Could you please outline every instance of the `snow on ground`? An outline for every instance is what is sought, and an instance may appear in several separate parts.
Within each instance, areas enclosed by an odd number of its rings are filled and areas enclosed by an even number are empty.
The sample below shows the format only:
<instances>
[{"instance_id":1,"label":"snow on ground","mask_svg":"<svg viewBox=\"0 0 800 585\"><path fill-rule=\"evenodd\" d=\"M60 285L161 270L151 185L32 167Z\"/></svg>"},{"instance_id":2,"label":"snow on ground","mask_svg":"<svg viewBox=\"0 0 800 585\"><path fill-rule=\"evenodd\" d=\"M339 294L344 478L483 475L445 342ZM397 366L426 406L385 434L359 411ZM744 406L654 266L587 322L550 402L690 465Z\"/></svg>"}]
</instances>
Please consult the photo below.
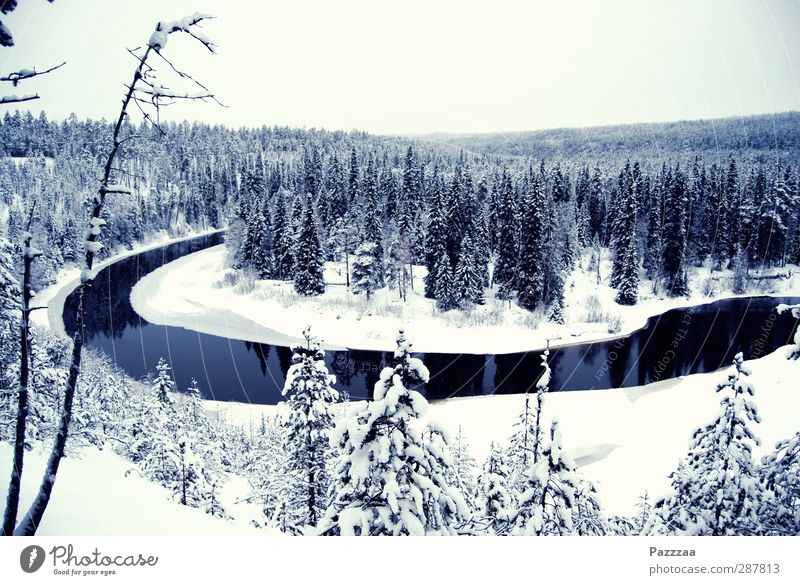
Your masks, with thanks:
<instances>
[{"instance_id":1,"label":"snow on ground","mask_svg":"<svg viewBox=\"0 0 800 585\"><path fill-rule=\"evenodd\" d=\"M133 464L109 450L100 450L95 447L86 447L62 460L51 500L37 535L189 535L206 534L210 535L263 534L247 524L248 516L245 512L236 524L213 517L198 509L183 506L171 500L168 490L141 477L134 471L126 476L127 471L134 469ZM26 454L20 508L20 516L27 509L36 494L51 446L38 444ZM10 470L12 458L12 446L4 442L0 444L0 468L4 473ZM243 489L240 478L235 478L239 483L232 482L231 486L237 493ZM237 511L234 506L228 511L236 515Z\"/></svg>"},{"instance_id":2,"label":"snow on ground","mask_svg":"<svg viewBox=\"0 0 800 585\"><path fill-rule=\"evenodd\" d=\"M292 282L254 281L225 268L225 247L221 245L183 257L160 268L140 280L132 290L131 301L136 312L153 324L177 326L200 332L252 341L285 345L297 341L306 324L312 324L314 333L323 340L328 348L394 350L397 329L404 328L415 340L414 351L458 353L507 353L543 348L548 340L554 345L601 339L632 331L643 326L648 318L672 308L703 303L729 296L730 271L718 272L710 279L708 268L693 269L694 292L690 297L677 299L662 298L652 293L652 282L644 281L641 287L641 302L631 308L614 303L615 290L603 284L596 286L594 276L579 268L571 275L566 292L566 322L563 326L550 323L539 313L532 313L492 298L484 305L468 311L438 312L433 301L423 297L425 267L414 267L414 288L403 302L394 289L382 288L370 300L351 294L344 285L343 266L339 263L328 263L326 269L327 291L319 297L305 298L294 293ZM778 271L787 277L760 280L760 288L748 294L800 294L800 270L791 266ZM604 275L610 272L608 261L603 261Z\"/></svg>"},{"instance_id":3,"label":"snow on ground","mask_svg":"<svg viewBox=\"0 0 800 585\"><path fill-rule=\"evenodd\" d=\"M712 421L718 413L720 397L716 391L717 383L725 380L727 370L704 374L696 374L635 388L553 393L546 396L544 416L547 426L553 417L559 420L566 448L571 452L585 477L596 482L604 506L608 514L632 514L639 497L647 491L653 500L663 496L669 489L668 475L686 453L691 435L695 429ZM756 387L755 401L763 420L754 429L762 444L754 451L757 460L780 439L790 437L800 429L800 395L796 380L800 378L800 361L786 360L788 352L784 346L768 356L746 362L753 372L751 379ZM427 417L437 422L454 435L461 426L479 466L484 462L492 440L505 445L517 417L524 407L524 395L504 395L452 399L431 404ZM271 416L277 407L230 403L208 402L208 410L219 412L234 424L257 429L262 415Z\"/></svg>"},{"instance_id":4,"label":"snow on ground","mask_svg":"<svg viewBox=\"0 0 800 585\"><path fill-rule=\"evenodd\" d=\"M31 321L33 325L47 329L52 329L55 333L66 337L62 316L64 303L71 292L78 286L80 270L77 265L69 265L61 270L55 283L36 293L31 302L32 307L47 307L47 311L35 311L31 313ZM209 231L198 232L176 238L165 232L152 236L147 243L134 245L131 249L122 251L100 262L94 264L95 273L113 263L130 256L166 245L215 233L222 230L214 229Z\"/></svg>"}]
</instances>

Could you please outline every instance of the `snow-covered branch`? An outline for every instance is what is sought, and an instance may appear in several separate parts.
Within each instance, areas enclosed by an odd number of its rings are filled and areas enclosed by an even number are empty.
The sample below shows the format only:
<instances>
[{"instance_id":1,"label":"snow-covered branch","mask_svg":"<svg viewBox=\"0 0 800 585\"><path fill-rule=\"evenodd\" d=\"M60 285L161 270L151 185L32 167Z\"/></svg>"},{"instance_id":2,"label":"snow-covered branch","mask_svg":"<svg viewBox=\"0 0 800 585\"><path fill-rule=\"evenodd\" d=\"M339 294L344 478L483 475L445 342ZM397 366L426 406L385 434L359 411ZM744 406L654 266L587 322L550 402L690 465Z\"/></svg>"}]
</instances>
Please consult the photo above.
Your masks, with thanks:
<instances>
[{"instance_id":1,"label":"snow-covered branch","mask_svg":"<svg viewBox=\"0 0 800 585\"><path fill-rule=\"evenodd\" d=\"M0 77L0 82L10 82L15 87L22 81L47 74L60 68L66 64L66 61L65 61L57 65L41 71L37 71L36 68L24 69L19 70Z\"/></svg>"},{"instance_id":2,"label":"snow-covered branch","mask_svg":"<svg viewBox=\"0 0 800 585\"><path fill-rule=\"evenodd\" d=\"M37 94L28 95L18 96L16 95L0 96L0 105L23 102L35 100L41 97Z\"/></svg>"}]
</instances>

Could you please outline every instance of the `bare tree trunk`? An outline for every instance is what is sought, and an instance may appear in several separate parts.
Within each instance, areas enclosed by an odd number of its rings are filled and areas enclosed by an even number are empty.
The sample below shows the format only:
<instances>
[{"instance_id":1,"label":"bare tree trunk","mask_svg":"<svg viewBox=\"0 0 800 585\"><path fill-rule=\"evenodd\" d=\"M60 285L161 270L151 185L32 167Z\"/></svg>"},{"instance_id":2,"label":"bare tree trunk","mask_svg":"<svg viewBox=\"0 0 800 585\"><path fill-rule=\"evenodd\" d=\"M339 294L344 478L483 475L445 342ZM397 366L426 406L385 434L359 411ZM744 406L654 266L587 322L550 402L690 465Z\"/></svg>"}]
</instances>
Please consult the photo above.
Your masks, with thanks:
<instances>
[{"instance_id":1,"label":"bare tree trunk","mask_svg":"<svg viewBox=\"0 0 800 585\"><path fill-rule=\"evenodd\" d=\"M31 292L30 276L32 263L36 253L31 247L31 235L27 233L24 240L22 306L20 333L20 369L13 467L9 484L6 507L3 518L2 535L11 536L15 528L18 511L23 468L27 418L29 410L28 395L30 352L29 323Z\"/></svg>"},{"instance_id":2,"label":"bare tree trunk","mask_svg":"<svg viewBox=\"0 0 800 585\"><path fill-rule=\"evenodd\" d=\"M163 134L163 130L142 108L142 103L152 103L157 111L160 103L183 99L215 99L209 92L191 95L187 92L171 93L161 86L154 85L152 74L154 70L146 61L154 52L165 61L181 78L189 79L206 91L204 86L188 75L178 70L162 53L166 36L175 32L182 32L190 35L214 54L215 45L202 35L197 35L191 28L211 16L196 14L189 21L171 25L165 30L160 22L140 56L133 52L138 61L132 80L129 84L114 128L112 146L105 163L99 189L95 197L85 243L85 262L78 290L78 305L70 368L62 405L60 423L37 496L19 526L14 530L14 535L34 535L39 526L50 499L61 460L64 455L72 413L73 403L79 377L84 339L85 305L87 292L92 285L94 276L92 271L95 254L100 248L97 239L105 222L100 217L108 193L131 194L128 189L112 184L112 174L122 172L114 164L121 147L127 141L137 137L134 133L122 139L122 129L131 102L137 105L145 118Z\"/></svg>"},{"instance_id":3,"label":"bare tree trunk","mask_svg":"<svg viewBox=\"0 0 800 585\"><path fill-rule=\"evenodd\" d=\"M64 455L70 422L72 417L73 402L79 376L84 338L85 305L86 293L94 280L91 274L95 253L91 244L96 242L99 230L95 220L99 220L107 193L111 192L109 187L113 165L122 143L120 136L124 120L137 83L141 78L144 67L152 48L148 46L140 60L122 105L114 130L113 145L106 162L100 188L94 201L89 230L86 240L85 266L78 289L78 304L76 329L74 334L70 368L62 406L60 423L37 496L20 524L13 533L17 535L34 535L39 526L50 499L60 464Z\"/></svg>"}]
</instances>

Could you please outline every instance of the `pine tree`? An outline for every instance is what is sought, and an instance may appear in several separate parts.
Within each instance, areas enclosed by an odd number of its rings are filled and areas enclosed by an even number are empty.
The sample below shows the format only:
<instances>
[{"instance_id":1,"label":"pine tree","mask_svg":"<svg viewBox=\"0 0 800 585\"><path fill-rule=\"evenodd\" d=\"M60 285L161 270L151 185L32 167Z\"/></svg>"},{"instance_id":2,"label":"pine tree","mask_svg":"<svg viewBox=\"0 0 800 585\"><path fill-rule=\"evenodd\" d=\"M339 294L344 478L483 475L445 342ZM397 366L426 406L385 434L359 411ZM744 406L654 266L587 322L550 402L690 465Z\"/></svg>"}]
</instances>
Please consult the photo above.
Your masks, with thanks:
<instances>
[{"instance_id":1,"label":"pine tree","mask_svg":"<svg viewBox=\"0 0 800 585\"><path fill-rule=\"evenodd\" d=\"M372 242L364 242L356 250L352 268L351 283L353 294L365 293L368 300L376 289L380 288L379 268L380 260L377 256L378 252L378 248L376 244Z\"/></svg>"},{"instance_id":2,"label":"pine tree","mask_svg":"<svg viewBox=\"0 0 800 585\"><path fill-rule=\"evenodd\" d=\"M766 491L759 510L759 518L763 535L800 535L800 431L791 438L777 442L774 451L764 456L758 470Z\"/></svg>"},{"instance_id":3,"label":"pine tree","mask_svg":"<svg viewBox=\"0 0 800 585\"><path fill-rule=\"evenodd\" d=\"M275 277L284 281L290 279L294 273L294 232L281 194L278 193L272 212L272 230L274 242Z\"/></svg>"},{"instance_id":4,"label":"pine tree","mask_svg":"<svg viewBox=\"0 0 800 585\"><path fill-rule=\"evenodd\" d=\"M611 285L618 289L616 301L621 304L635 304L638 296L638 254L636 238L636 186L629 161L620 176L619 183L620 190L615 201L616 210L612 234L613 255Z\"/></svg>"},{"instance_id":5,"label":"pine tree","mask_svg":"<svg viewBox=\"0 0 800 585\"><path fill-rule=\"evenodd\" d=\"M509 471L504 459L504 454L497 443L491 442L490 452L478 478L478 507L489 532L495 534L506 534L510 528L513 511L513 502L509 492Z\"/></svg>"},{"instance_id":6,"label":"pine tree","mask_svg":"<svg viewBox=\"0 0 800 585\"><path fill-rule=\"evenodd\" d=\"M575 494L575 503L572 516L575 533L581 536L601 536L611 534L612 530L609 521L605 518L596 488L594 483L580 477L577 481L577 488Z\"/></svg>"},{"instance_id":7,"label":"pine tree","mask_svg":"<svg viewBox=\"0 0 800 585\"><path fill-rule=\"evenodd\" d=\"M521 232L520 247L516 275L515 286L518 292L517 297L519 305L528 310L534 310L543 301L545 282L546 241L547 233L545 226L545 208L546 202L544 186L536 175L531 172L529 193L524 205Z\"/></svg>"},{"instance_id":8,"label":"pine tree","mask_svg":"<svg viewBox=\"0 0 800 585\"><path fill-rule=\"evenodd\" d=\"M492 279L493 284L503 287L509 293L513 288L517 259L517 241L514 222L513 186L508 171L504 169L502 177L498 205L497 215L496 258Z\"/></svg>"},{"instance_id":9,"label":"pine tree","mask_svg":"<svg viewBox=\"0 0 800 585\"><path fill-rule=\"evenodd\" d=\"M511 464L512 487L516 490L520 490L525 480L525 476L532 465L537 464L543 451L544 434L542 430L542 413L545 393L549 391L551 372L548 361L549 350L545 350L541 356L543 372L536 383L536 391L532 401L530 395L526 391L523 410L515 423L509 442L509 452Z\"/></svg>"},{"instance_id":10,"label":"pine tree","mask_svg":"<svg viewBox=\"0 0 800 585\"><path fill-rule=\"evenodd\" d=\"M365 179L364 192L364 241L371 242L376 245L375 256L378 261L376 265L376 276L379 288L384 286L385 272L384 268L383 221L382 207L378 187L378 180L377 169L371 156L368 161Z\"/></svg>"},{"instance_id":11,"label":"pine tree","mask_svg":"<svg viewBox=\"0 0 800 585\"><path fill-rule=\"evenodd\" d=\"M633 521L633 535L645 535L647 528L651 524L653 515L653 508L647 490L642 497L641 495L636 506L636 514Z\"/></svg>"},{"instance_id":12,"label":"pine tree","mask_svg":"<svg viewBox=\"0 0 800 585\"><path fill-rule=\"evenodd\" d=\"M470 234L468 232L465 236L461 246L461 252L456 267L454 275L453 289L462 302L471 305L483 305L485 301L483 293L483 278L478 267L479 257L476 247Z\"/></svg>"},{"instance_id":13,"label":"pine tree","mask_svg":"<svg viewBox=\"0 0 800 585\"><path fill-rule=\"evenodd\" d=\"M647 237L643 262L643 267L646 271L647 276L656 283L662 277L661 267L663 236L662 232L663 220L663 203L662 190L659 186L651 194L651 199L648 211Z\"/></svg>"},{"instance_id":14,"label":"pine tree","mask_svg":"<svg viewBox=\"0 0 800 585\"><path fill-rule=\"evenodd\" d=\"M685 174L676 166L670 181L665 187L665 208L662 255L661 263L665 285L665 289L670 296L686 296L689 292L687 278L685 257L687 238L687 216L689 202Z\"/></svg>"},{"instance_id":15,"label":"pine tree","mask_svg":"<svg viewBox=\"0 0 800 585\"><path fill-rule=\"evenodd\" d=\"M459 301L458 294L454 286L454 276L448 254L444 252L436 266L434 279L435 285L435 291L436 305L439 311L447 311L457 307Z\"/></svg>"},{"instance_id":16,"label":"pine tree","mask_svg":"<svg viewBox=\"0 0 800 585\"><path fill-rule=\"evenodd\" d=\"M622 305L635 305L638 300L639 277L638 272L636 243L634 238L630 238L627 242L627 249L625 250L621 260L622 264L620 268L617 294L615 298L616 302Z\"/></svg>"},{"instance_id":17,"label":"pine tree","mask_svg":"<svg viewBox=\"0 0 800 585\"><path fill-rule=\"evenodd\" d=\"M4 387L11 381L2 379L7 375L10 365L18 361L19 341L19 317L21 290L14 272L13 263L13 246L4 238L0 237L0 373L0 387Z\"/></svg>"},{"instance_id":18,"label":"pine tree","mask_svg":"<svg viewBox=\"0 0 800 585\"><path fill-rule=\"evenodd\" d=\"M357 153L354 145L351 150L350 159L350 163L348 183L348 187L349 203L352 205L354 201L358 201L360 193L360 172Z\"/></svg>"},{"instance_id":19,"label":"pine tree","mask_svg":"<svg viewBox=\"0 0 800 585\"><path fill-rule=\"evenodd\" d=\"M134 460L138 462L145 476L171 489L181 480L181 465L182 457L178 440L179 418L172 395L175 385L170 373L171 367L162 357L157 364L157 376L152 386L150 395L146 397L143 416L147 420L147 424L134 431L134 442L131 449Z\"/></svg>"},{"instance_id":20,"label":"pine tree","mask_svg":"<svg viewBox=\"0 0 800 585\"><path fill-rule=\"evenodd\" d=\"M477 464L471 454L471 448L463 432L462 426L459 424L457 434L449 446L452 462L452 476L449 480L449 483L457 487L463 496L470 509L474 509L477 494L476 477Z\"/></svg>"},{"instance_id":21,"label":"pine tree","mask_svg":"<svg viewBox=\"0 0 800 585\"><path fill-rule=\"evenodd\" d=\"M544 446L541 459L531 467L527 475L525 489L520 496L515 528L516 534L537 535L566 535L575 534L576 530L573 518L576 506L576 494L579 488L579 481L576 475L576 466L573 460L563 449L562 439L557 420L553 420L548 443Z\"/></svg>"},{"instance_id":22,"label":"pine tree","mask_svg":"<svg viewBox=\"0 0 800 585\"><path fill-rule=\"evenodd\" d=\"M326 288L323 274L324 268L324 255L317 232L316 222L314 216L313 205L309 197L307 202L302 226L297 244L294 277L294 288L297 293L304 296L312 296L324 293Z\"/></svg>"},{"instance_id":23,"label":"pine tree","mask_svg":"<svg viewBox=\"0 0 800 585\"><path fill-rule=\"evenodd\" d=\"M411 346L401 330L392 365L384 368L374 389L374 398L352 417L341 422L332 436L332 443L340 448L342 456L335 473L335 497L320 525L320 534L398 535L453 534L470 513L456 487L447 483L447 476L452 476L452 471L446 469L447 462L424 441L420 420L427 408L427 400L415 389L429 380L429 373L420 360L411 356Z\"/></svg>"},{"instance_id":24,"label":"pine tree","mask_svg":"<svg viewBox=\"0 0 800 585\"><path fill-rule=\"evenodd\" d=\"M256 206L248 223L247 236L251 241L250 245L252 260L252 267L257 277L261 279L269 279L274 277L275 273L275 263L272 233L265 213Z\"/></svg>"},{"instance_id":25,"label":"pine tree","mask_svg":"<svg viewBox=\"0 0 800 585\"><path fill-rule=\"evenodd\" d=\"M435 298L436 280L436 269L442 255L446 253L446 241L445 234L446 212L442 198L442 188L441 181L438 175L438 168L435 168L432 180L432 189L430 206L428 217L427 233L425 243L425 260L428 273L425 279L425 297L430 298Z\"/></svg>"},{"instance_id":26,"label":"pine tree","mask_svg":"<svg viewBox=\"0 0 800 585\"><path fill-rule=\"evenodd\" d=\"M331 457L329 434L333 426L332 404L338 400L338 392L331 387L336 378L329 374L319 340L314 339L308 327L303 333L306 343L292 348L292 365L287 373L283 394L287 399L289 411L284 423L286 462L282 472L287 476L284 498L290 512L290 526L300 529L305 526L315 526L328 506L329 466Z\"/></svg>"},{"instance_id":27,"label":"pine tree","mask_svg":"<svg viewBox=\"0 0 800 585\"><path fill-rule=\"evenodd\" d=\"M202 394L196 379L192 378L189 386L186 391L186 396L184 402L184 418L189 428L197 429L207 421L203 404L203 399Z\"/></svg>"},{"instance_id":28,"label":"pine tree","mask_svg":"<svg viewBox=\"0 0 800 585\"><path fill-rule=\"evenodd\" d=\"M752 446L759 443L749 426L760 421L755 405L749 398L754 395L754 388L747 378L750 372L743 362L743 357L740 352L734 359L734 372L728 375L727 381L719 384L716 391L723 393L720 412L715 421L695 431L688 454L680 468L671 475L673 495L659 503L657 512L666 532L687 535L738 535L757 534L759 530L757 513L763 499L763 495L752 456Z\"/></svg>"}]
</instances>

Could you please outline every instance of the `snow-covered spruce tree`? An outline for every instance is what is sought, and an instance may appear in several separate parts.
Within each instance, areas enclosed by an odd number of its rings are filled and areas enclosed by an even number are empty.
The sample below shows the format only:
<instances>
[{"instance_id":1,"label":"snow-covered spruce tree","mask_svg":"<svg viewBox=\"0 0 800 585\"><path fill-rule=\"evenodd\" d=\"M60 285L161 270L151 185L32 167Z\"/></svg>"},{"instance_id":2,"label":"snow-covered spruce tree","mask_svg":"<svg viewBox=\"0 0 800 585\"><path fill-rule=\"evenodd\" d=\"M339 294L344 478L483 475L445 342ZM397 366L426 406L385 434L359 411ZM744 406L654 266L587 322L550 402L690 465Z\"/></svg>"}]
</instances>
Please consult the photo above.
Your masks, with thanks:
<instances>
[{"instance_id":1,"label":"snow-covered spruce tree","mask_svg":"<svg viewBox=\"0 0 800 585\"><path fill-rule=\"evenodd\" d=\"M446 240L445 233L447 217L442 198L443 186L436 167L433 173L430 200L430 208L428 216L427 233L425 243L425 261L428 272L425 278L425 297L430 298L435 298L436 282L436 268L443 254L446 254Z\"/></svg>"},{"instance_id":2,"label":"snow-covered spruce tree","mask_svg":"<svg viewBox=\"0 0 800 585\"><path fill-rule=\"evenodd\" d=\"M619 304L624 305L635 305L638 300L639 278L636 243L634 238L630 238L627 242L627 247L622 254L620 259L621 265L619 269L617 293L614 300Z\"/></svg>"},{"instance_id":3,"label":"snow-covered spruce tree","mask_svg":"<svg viewBox=\"0 0 800 585\"><path fill-rule=\"evenodd\" d=\"M544 434L541 429L544 394L549 390L551 371L548 362L549 350L545 350L541 357L543 371L536 385L536 392L531 400L530 394L526 391L523 410L514 425L508 448L511 471L511 485L515 491L520 491L524 484L527 471L540 459L543 447Z\"/></svg>"},{"instance_id":4,"label":"snow-covered spruce tree","mask_svg":"<svg viewBox=\"0 0 800 585\"><path fill-rule=\"evenodd\" d=\"M610 282L611 286L616 288L620 285L622 272L626 254L630 252L631 246L630 241L636 239L636 230L637 214L636 197L637 189L629 160L618 177L618 189L612 198L612 207L611 211L613 216L611 228L612 267Z\"/></svg>"},{"instance_id":5,"label":"snow-covered spruce tree","mask_svg":"<svg viewBox=\"0 0 800 585\"><path fill-rule=\"evenodd\" d=\"M275 275L275 263L273 241L273 237L267 217L263 210L257 207L253 212L253 216L249 219L247 236L252 240L251 244L252 248L252 268L256 276L261 279L272 279Z\"/></svg>"},{"instance_id":6,"label":"snow-covered spruce tree","mask_svg":"<svg viewBox=\"0 0 800 585\"><path fill-rule=\"evenodd\" d=\"M183 33L197 41L213 54L217 47L199 27L210 16L197 12L180 20L159 22L145 45L132 52L137 61L132 78L126 89L119 114L114 125L110 149L105 159L99 188L91 203L91 216L85 233L84 248L85 254L78 289L77 316L69 374L63 397L59 426L38 492L27 513L15 530L15 535L33 535L39 526L50 499L57 476L60 462L64 455L72 414L74 397L81 369L81 360L84 341L83 335L86 306L86 292L92 285L94 277L93 268L95 257L101 250L102 244L98 241L106 222L101 216L108 195L118 194L131 195L130 189L117 182L120 168L117 159L125 143L136 137L127 121L128 107L133 103L145 108L150 104L158 112L159 108L179 100L204 100L216 98L203 85L184 72L180 72L164 53L170 35ZM195 83L201 91L195 92L170 90L159 78L158 70L149 60L156 55L162 58L180 78ZM145 118L163 134L163 129L155 122L160 118L156 115Z\"/></svg>"},{"instance_id":7,"label":"snow-covered spruce tree","mask_svg":"<svg viewBox=\"0 0 800 585\"><path fill-rule=\"evenodd\" d=\"M566 268L555 265L548 276L548 303L546 313L548 320L557 324L565 324L565 290Z\"/></svg>"},{"instance_id":8,"label":"snow-covered spruce tree","mask_svg":"<svg viewBox=\"0 0 800 585\"><path fill-rule=\"evenodd\" d=\"M572 458L564 451L558 421L553 420L548 441L544 448L541 459L529 469L525 488L520 496L515 523L515 533L529 535L565 535L576 534L574 519L576 503L576 493L579 488L579 481L575 473L576 467Z\"/></svg>"},{"instance_id":9,"label":"snow-covered spruce tree","mask_svg":"<svg viewBox=\"0 0 800 585\"><path fill-rule=\"evenodd\" d=\"M752 456L752 446L759 443L749 426L760 421L755 404L748 398L754 395L754 388L747 378L751 372L743 363L743 357L740 352L734 359L734 370L725 382L719 384L717 391L723 393L720 412L713 422L696 430L691 441L689 451L680 468L671 475L673 494L657 504L658 522L666 533L689 535L750 535L759 533L758 511L763 499L763 488L758 479Z\"/></svg>"},{"instance_id":10,"label":"snow-covered spruce tree","mask_svg":"<svg viewBox=\"0 0 800 585\"><path fill-rule=\"evenodd\" d=\"M480 260L479 254L472 238L468 232L462 242L461 253L457 263L454 275L454 287L457 291L462 303L473 305L482 305L485 303L483 287L484 279L478 264Z\"/></svg>"},{"instance_id":11,"label":"snow-covered spruce tree","mask_svg":"<svg viewBox=\"0 0 800 585\"><path fill-rule=\"evenodd\" d=\"M458 489L446 480L453 472L447 469L448 463L424 441L420 418L427 410L427 402L422 394L414 389L429 381L429 372L420 360L411 356L411 345L401 330L397 342L398 346L391 365L383 369L375 386L373 399L352 416L341 421L332 435L332 444L339 447L341 455L334 477L335 496L319 527L320 534L402 535L453 534L470 514Z\"/></svg>"},{"instance_id":12,"label":"snow-covered spruce tree","mask_svg":"<svg viewBox=\"0 0 800 585\"><path fill-rule=\"evenodd\" d=\"M507 534L511 528L511 522L513 514L513 500L509 490L509 470L505 460L507 456L497 443L491 442L490 451L478 478L477 493L477 508L482 522L489 534Z\"/></svg>"},{"instance_id":13,"label":"snow-covered spruce tree","mask_svg":"<svg viewBox=\"0 0 800 585\"><path fill-rule=\"evenodd\" d=\"M381 197L378 188L378 179L377 168L371 155L368 160L364 183L364 241L376 244L375 256L380 261L375 265L377 282L379 287L384 286L385 282L384 256L385 250L383 243L383 217Z\"/></svg>"},{"instance_id":14,"label":"snow-covered spruce tree","mask_svg":"<svg viewBox=\"0 0 800 585\"><path fill-rule=\"evenodd\" d=\"M584 478L577 478L577 489L575 493L575 504L573 510L573 523L576 534L583 536L600 536L612 533L610 525L604 514L594 483Z\"/></svg>"},{"instance_id":15,"label":"snow-covered spruce tree","mask_svg":"<svg viewBox=\"0 0 800 585\"><path fill-rule=\"evenodd\" d=\"M355 251L355 256L352 267L351 284L353 293L356 294L364 293L368 301L375 289L381 288L380 279L380 270L379 265L382 261L378 256L379 248L374 242L363 242Z\"/></svg>"},{"instance_id":16,"label":"snow-covered spruce tree","mask_svg":"<svg viewBox=\"0 0 800 585\"><path fill-rule=\"evenodd\" d=\"M459 425L458 430L454 438L449 445L452 461L452 478L449 479L449 483L458 487L470 509L474 511L476 503L476 475L477 465L471 454L470 446L463 432L461 425Z\"/></svg>"},{"instance_id":17,"label":"snow-covered spruce tree","mask_svg":"<svg viewBox=\"0 0 800 585\"><path fill-rule=\"evenodd\" d=\"M442 312L450 310L458 306L458 293L453 285L454 277L450 261L446 252L444 252L436 266L434 279L435 283L435 296L437 309Z\"/></svg>"},{"instance_id":18,"label":"snow-covered spruce tree","mask_svg":"<svg viewBox=\"0 0 800 585\"><path fill-rule=\"evenodd\" d=\"M759 511L759 516L762 533L768 535L800 535L800 431L791 438L777 442L774 451L764 456L758 471L766 490Z\"/></svg>"},{"instance_id":19,"label":"snow-covered spruce tree","mask_svg":"<svg viewBox=\"0 0 800 585\"><path fill-rule=\"evenodd\" d=\"M687 218L689 202L685 175L677 165L670 180L664 187L664 221L662 255L661 263L665 289L670 296L686 296L689 292L687 280L685 255L687 239Z\"/></svg>"},{"instance_id":20,"label":"snow-covered spruce tree","mask_svg":"<svg viewBox=\"0 0 800 585\"><path fill-rule=\"evenodd\" d=\"M275 261L275 270L276 278L283 280L289 280L294 273L295 260L294 256L295 248L293 240L294 236L292 227L284 200L283 192L279 192L276 197L272 212L273 253Z\"/></svg>"},{"instance_id":21,"label":"snow-covered spruce tree","mask_svg":"<svg viewBox=\"0 0 800 585\"><path fill-rule=\"evenodd\" d=\"M286 459L283 471L286 477L283 497L287 504L290 516L288 524L295 530L316 526L328 506L329 470L332 453L329 443L329 434L334 425L334 417L330 407L339 399L338 393L332 386L336 378L329 374L319 340L311 335L310 328L306 328L303 333L305 345L293 346L292 366L288 370L283 393L287 398L288 411L283 422L284 430Z\"/></svg>"},{"instance_id":22,"label":"snow-covered spruce tree","mask_svg":"<svg viewBox=\"0 0 800 585\"><path fill-rule=\"evenodd\" d=\"M325 292L324 271L324 255L317 232L317 228L314 213L313 204L309 196L306 203L301 229L298 238L295 257L294 274L294 288L297 293L304 296L315 296Z\"/></svg>"},{"instance_id":23,"label":"snow-covered spruce tree","mask_svg":"<svg viewBox=\"0 0 800 585\"><path fill-rule=\"evenodd\" d=\"M663 236L663 221L664 211L663 192L662 187L658 186L651 192L650 203L647 212L648 221L646 243L643 261L643 267L646 271L647 276L656 283L662 277L661 267Z\"/></svg>"},{"instance_id":24,"label":"snow-covered spruce tree","mask_svg":"<svg viewBox=\"0 0 800 585\"><path fill-rule=\"evenodd\" d=\"M180 428L180 420L173 396L175 385L171 375L171 367L162 357L157 364L157 374L144 405L143 417L147 422L136 434L132 448L134 459L138 462L144 476L171 489L180 477L180 461L181 457L178 436Z\"/></svg>"},{"instance_id":25,"label":"snow-covered spruce tree","mask_svg":"<svg viewBox=\"0 0 800 585\"><path fill-rule=\"evenodd\" d=\"M612 266L611 285L619 290L615 300L621 304L632 305L636 303L638 295L638 255L636 239L636 186L628 163L619 179L620 191L615 199L616 209L614 223L612 230Z\"/></svg>"},{"instance_id":26,"label":"snow-covered spruce tree","mask_svg":"<svg viewBox=\"0 0 800 585\"><path fill-rule=\"evenodd\" d=\"M632 534L637 535L645 535L647 527L651 524L653 513L653 507L650 500L648 492L645 492L639 499L636 506L636 513L633 519L633 530Z\"/></svg>"},{"instance_id":27,"label":"snow-covered spruce tree","mask_svg":"<svg viewBox=\"0 0 800 585\"><path fill-rule=\"evenodd\" d=\"M516 274L517 299L520 306L528 310L535 310L543 300L545 281L545 265L547 250L547 232L545 228L545 213L546 199L544 186L536 173L530 172L529 192L524 205L521 229L520 246Z\"/></svg>"},{"instance_id":28,"label":"snow-covered spruce tree","mask_svg":"<svg viewBox=\"0 0 800 585\"><path fill-rule=\"evenodd\" d=\"M18 355L20 347L19 334L19 317L21 288L14 272L12 257L14 253L12 244L5 238L0 235L0 377L0 388L6 389L13 382L5 377L9 367L19 359Z\"/></svg>"},{"instance_id":29,"label":"snow-covered spruce tree","mask_svg":"<svg viewBox=\"0 0 800 585\"><path fill-rule=\"evenodd\" d=\"M492 284L501 287L509 295L503 298L509 298L513 287L518 256L517 251L517 240L515 226L514 189L508 169L504 168L499 191L496 211L497 233L495 239L496 258L492 278Z\"/></svg>"},{"instance_id":30,"label":"snow-covered spruce tree","mask_svg":"<svg viewBox=\"0 0 800 585\"><path fill-rule=\"evenodd\" d=\"M197 432L186 430L177 436L176 476L172 486L173 497L178 503L191 507L203 507L206 503L212 487L207 482L201 457L194 451L198 441Z\"/></svg>"}]
</instances>

